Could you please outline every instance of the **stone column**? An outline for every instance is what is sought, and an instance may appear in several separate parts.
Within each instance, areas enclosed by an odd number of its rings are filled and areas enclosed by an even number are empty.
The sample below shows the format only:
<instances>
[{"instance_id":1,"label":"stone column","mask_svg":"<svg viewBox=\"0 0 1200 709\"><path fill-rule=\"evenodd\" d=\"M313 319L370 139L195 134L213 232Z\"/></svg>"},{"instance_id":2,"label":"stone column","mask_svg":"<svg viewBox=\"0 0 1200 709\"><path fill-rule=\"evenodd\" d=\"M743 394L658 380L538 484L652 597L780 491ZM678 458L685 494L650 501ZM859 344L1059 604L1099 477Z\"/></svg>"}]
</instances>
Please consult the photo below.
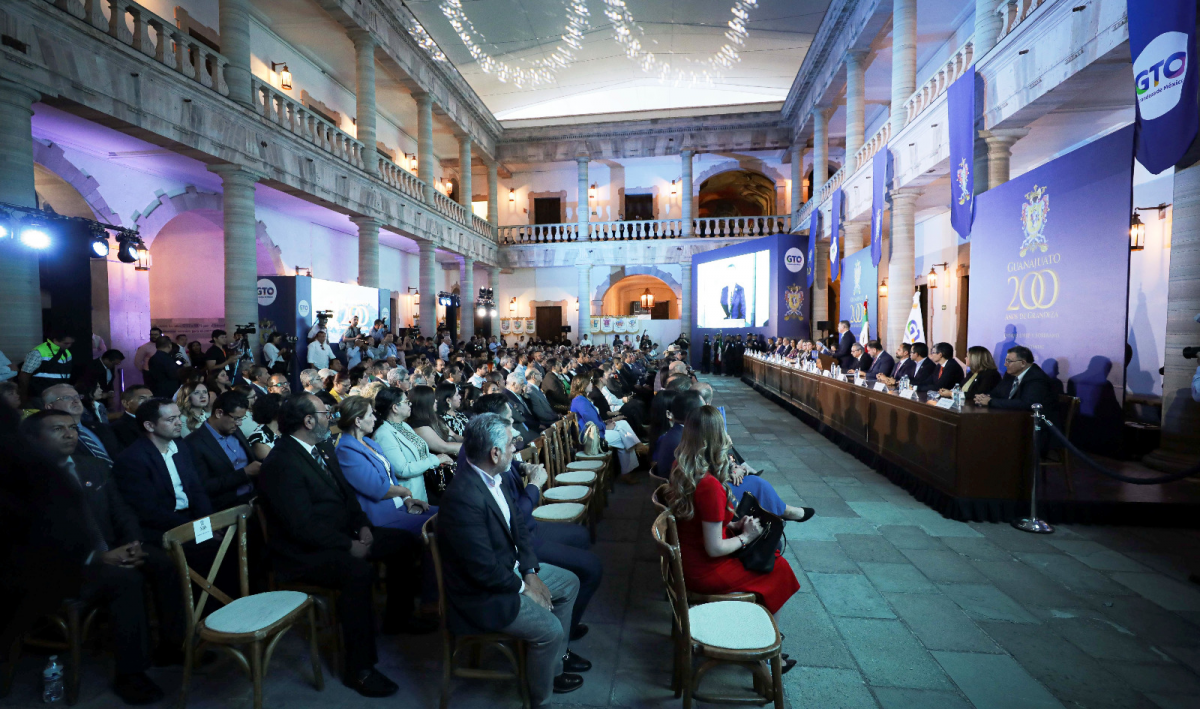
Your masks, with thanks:
<instances>
[{"instance_id":1,"label":"stone column","mask_svg":"<svg viewBox=\"0 0 1200 709\"><path fill-rule=\"evenodd\" d=\"M499 209L498 178L498 170L499 164L495 159L487 163L488 195L488 220L491 225L495 227L499 225L498 213Z\"/></svg>"},{"instance_id":2,"label":"stone column","mask_svg":"<svg viewBox=\"0 0 1200 709\"><path fill-rule=\"evenodd\" d=\"M259 176L244 168L230 164L209 165L209 170L221 176L223 185L225 329L232 334L237 327L258 322L257 265L255 203L255 185ZM258 354L258 335L248 337L252 353Z\"/></svg>"},{"instance_id":3,"label":"stone column","mask_svg":"<svg viewBox=\"0 0 1200 709\"><path fill-rule=\"evenodd\" d=\"M358 284L365 287L378 288L380 283L379 272L379 233L381 222L373 217L358 216L350 218L358 227Z\"/></svg>"},{"instance_id":4,"label":"stone column","mask_svg":"<svg viewBox=\"0 0 1200 709\"><path fill-rule=\"evenodd\" d=\"M501 336L500 327L500 317L501 309L507 307L505 303L501 303L500 283L501 269L497 266L491 266L489 269L489 286L492 290L494 304L495 302L496 315L491 316L491 333L499 340Z\"/></svg>"},{"instance_id":5,"label":"stone column","mask_svg":"<svg viewBox=\"0 0 1200 709\"><path fill-rule=\"evenodd\" d=\"M459 188L459 202L470 213L472 205L472 163L471 150L472 140L469 135L459 136L460 169Z\"/></svg>"},{"instance_id":6,"label":"stone column","mask_svg":"<svg viewBox=\"0 0 1200 709\"><path fill-rule=\"evenodd\" d=\"M975 0L974 39L973 55L977 60L982 58L995 45L1000 32L1002 22L1000 16L996 13L997 4L996 0Z\"/></svg>"},{"instance_id":7,"label":"stone column","mask_svg":"<svg viewBox=\"0 0 1200 709\"><path fill-rule=\"evenodd\" d=\"M802 196L803 172L802 168L803 156L803 147L798 143L793 143L791 150L791 175L790 208L791 213L794 219L803 205Z\"/></svg>"},{"instance_id":8,"label":"stone column","mask_svg":"<svg viewBox=\"0 0 1200 709\"><path fill-rule=\"evenodd\" d=\"M814 174L810 194L815 196L818 190L826 183L829 177L828 170L829 153L828 140L828 118L824 109L814 108L812 112L814 152Z\"/></svg>"},{"instance_id":9,"label":"stone column","mask_svg":"<svg viewBox=\"0 0 1200 709\"><path fill-rule=\"evenodd\" d=\"M912 296L915 285L915 204L922 191L916 188L902 188L892 192L891 247L888 275L887 340L885 344L889 351L902 341L912 303Z\"/></svg>"},{"instance_id":10,"label":"stone column","mask_svg":"<svg viewBox=\"0 0 1200 709\"><path fill-rule=\"evenodd\" d=\"M38 254L18 241L14 235L0 240L0 301L5 311L4 326L0 328L0 349L12 362L12 369L18 371L26 355L43 340L42 309ZM0 80L0 201L36 209L36 200L31 126L32 104L42 99L39 93L5 80Z\"/></svg>"},{"instance_id":11,"label":"stone column","mask_svg":"<svg viewBox=\"0 0 1200 709\"><path fill-rule=\"evenodd\" d=\"M230 98L244 105L253 106L254 102L251 91L251 57L249 0L218 0L221 53L229 62L225 69L225 76Z\"/></svg>"},{"instance_id":12,"label":"stone column","mask_svg":"<svg viewBox=\"0 0 1200 709\"><path fill-rule=\"evenodd\" d=\"M1200 144L1193 142L1191 149L1177 166L1174 176L1171 248L1168 282L1167 316L1160 448L1142 459L1149 467L1168 472L1176 472L1195 465L1200 456L1200 404L1191 399L1190 386L1198 364L1197 360L1182 358L1182 348L1200 345L1200 327L1193 318L1200 312L1200 280L1196 277L1200 270Z\"/></svg>"},{"instance_id":13,"label":"stone column","mask_svg":"<svg viewBox=\"0 0 1200 709\"><path fill-rule=\"evenodd\" d=\"M590 274L592 265L588 263L577 263L578 275L578 297L579 305L576 331L576 343L580 342L584 334L587 334L590 326L591 306Z\"/></svg>"},{"instance_id":14,"label":"stone column","mask_svg":"<svg viewBox=\"0 0 1200 709\"><path fill-rule=\"evenodd\" d=\"M847 86L846 95L846 162L851 173L859 167L852 162L864 143L865 123L865 102L864 73L869 53L865 51L850 51L846 57Z\"/></svg>"},{"instance_id":15,"label":"stone column","mask_svg":"<svg viewBox=\"0 0 1200 709\"><path fill-rule=\"evenodd\" d=\"M870 222L843 222L842 226L842 230L844 234L842 250L842 254L843 258L850 256L865 247L869 245Z\"/></svg>"},{"instance_id":16,"label":"stone column","mask_svg":"<svg viewBox=\"0 0 1200 709\"><path fill-rule=\"evenodd\" d=\"M693 283L692 278L692 256L689 252L680 260L681 272L681 292L680 315L682 335L690 342L692 330L691 326L692 308L691 304Z\"/></svg>"},{"instance_id":17,"label":"stone column","mask_svg":"<svg viewBox=\"0 0 1200 709\"><path fill-rule=\"evenodd\" d=\"M422 240L418 242L419 248L419 286L420 302L419 307L420 329L421 334L427 337L437 335L437 302L435 245L431 242Z\"/></svg>"},{"instance_id":18,"label":"stone column","mask_svg":"<svg viewBox=\"0 0 1200 709\"><path fill-rule=\"evenodd\" d=\"M693 187L693 161L694 151L689 149L680 151L681 163L681 183L680 188L682 229L680 234L684 237L690 237L693 233L692 207Z\"/></svg>"},{"instance_id":19,"label":"stone column","mask_svg":"<svg viewBox=\"0 0 1200 709\"><path fill-rule=\"evenodd\" d=\"M363 157L364 169L371 174L378 174L379 162L376 132L377 112L376 103L375 64L374 56L376 44L374 37L366 30L351 30L349 34L355 46L356 62L356 137L363 145Z\"/></svg>"},{"instance_id":20,"label":"stone column","mask_svg":"<svg viewBox=\"0 0 1200 709\"><path fill-rule=\"evenodd\" d=\"M588 236L588 223L590 219L589 188L589 156L579 156L576 158L578 170L577 188L578 192L577 217L581 239L586 240Z\"/></svg>"},{"instance_id":21,"label":"stone column","mask_svg":"<svg viewBox=\"0 0 1200 709\"><path fill-rule=\"evenodd\" d=\"M1028 128L1015 128L1013 129L996 129L989 131L980 131L980 136L984 138L987 146L987 172L988 188L994 188L1008 181L1010 177L1010 163L1012 146L1021 138L1030 133Z\"/></svg>"},{"instance_id":22,"label":"stone column","mask_svg":"<svg viewBox=\"0 0 1200 709\"><path fill-rule=\"evenodd\" d=\"M460 277L459 281L460 285L459 337L461 341L465 342L470 340L474 333L474 326L476 295L474 283L474 268L475 260L465 256L461 263Z\"/></svg>"},{"instance_id":23,"label":"stone column","mask_svg":"<svg viewBox=\"0 0 1200 709\"><path fill-rule=\"evenodd\" d=\"M434 185L433 124L433 116L432 112L433 96L425 91L412 94L418 105L418 177L424 184L424 198L427 204L433 205L436 190Z\"/></svg>"},{"instance_id":24,"label":"stone column","mask_svg":"<svg viewBox=\"0 0 1200 709\"><path fill-rule=\"evenodd\" d=\"M891 101L890 123L892 140L896 139L906 123L905 104L916 90L916 66L917 12L916 0L893 0Z\"/></svg>"}]
</instances>

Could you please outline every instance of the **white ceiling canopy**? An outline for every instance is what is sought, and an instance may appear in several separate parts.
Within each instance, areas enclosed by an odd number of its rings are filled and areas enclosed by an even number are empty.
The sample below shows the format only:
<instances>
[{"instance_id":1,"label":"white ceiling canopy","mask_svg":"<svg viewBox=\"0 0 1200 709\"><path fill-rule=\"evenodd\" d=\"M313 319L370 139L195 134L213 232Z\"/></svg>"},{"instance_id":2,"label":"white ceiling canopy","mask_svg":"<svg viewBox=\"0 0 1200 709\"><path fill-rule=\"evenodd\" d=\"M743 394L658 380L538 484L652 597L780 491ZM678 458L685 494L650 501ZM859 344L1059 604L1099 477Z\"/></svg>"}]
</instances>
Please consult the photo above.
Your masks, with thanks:
<instances>
[{"instance_id":1,"label":"white ceiling canopy","mask_svg":"<svg viewBox=\"0 0 1200 709\"><path fill-rule=\"evenodd\" d=\"M780 102L786 95L827 9L830 0L404 0L432 38L498 119L508 120Z\"/></svg>"}]
</instances>

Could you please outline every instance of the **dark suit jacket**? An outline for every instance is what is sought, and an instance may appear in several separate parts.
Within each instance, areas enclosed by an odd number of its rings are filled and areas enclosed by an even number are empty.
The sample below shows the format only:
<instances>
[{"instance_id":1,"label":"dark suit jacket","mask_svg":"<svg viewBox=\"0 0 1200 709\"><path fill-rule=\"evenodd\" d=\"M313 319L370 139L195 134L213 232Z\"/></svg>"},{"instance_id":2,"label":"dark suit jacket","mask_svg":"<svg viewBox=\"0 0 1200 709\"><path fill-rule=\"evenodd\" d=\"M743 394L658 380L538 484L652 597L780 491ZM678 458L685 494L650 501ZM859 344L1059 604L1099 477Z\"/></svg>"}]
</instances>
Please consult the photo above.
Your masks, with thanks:
<instances>
[{"instance_id":1,"label":"dark suit jacket","mask_svg":"<svg viewBox=\"0 0 1200 709\"><path fill-rule=\"evenodd\" d=\"M594 387L592 391L587 397L598 410L601 419L606 420L612 416L612 412L607 400L599 390L600 389Z\"/></svg>"},{"instance_id":2,"label":"dark suit jacket","mask_svg":"<svg viewBox=\"0 0 1200 709\"><path fill-rule=\"evenodd\" d=\"M167 398L172 397L180 385L178 374L180 367L174 358L170 353L156 351L149 359L145 380L146 385L150 387L155 396Z\"/></svg>"},{"instance_id":3,"label":"dark suit jacket","mask_svg":"<svg viewBox=\"0 0 1200 709\"><path fill-rule=\"evenodd\" d=\"M121 546L142 539L142 531L137 517L124 500L111 476L110 465L93 457L75 455L73 459L86 506L96 526L96 531L109 549Z\"/></svg>"},{"instance_id":4,"label":"dark suit jacket","mask_svg":"<svg viewBox=\"0 0 1200 709\"><path fill-rule=\"evenodd\" d=\"M119 443L110 425L106 422L99 422L93 417L85 413L80 424L96 435L108 454L114 461L123 448ZM91 455L85 446L80 446L76 455Z\"/></svg>"},{"instance_id":5,"label":"dark suit jacket","mask_svg":"<svg viewBox=\"0 0 1200 709\"><path fill-rule=\"evenodd\" d=\"M136 417L131 413L125 411L119 419L111 424L111 429L122 450L128 447L141 437L141 431L137 424Z\"/></svg>"},{"instance_id":6,"label":"dark suit jacket","mask_svg":"<svg viewBox=\"0 0 1200 709\"><path fill-rule=\"evenodd\" d=\"M527 386L525 398L532 414L541 426L549 426L562 417L554 411L544 393L536 387Z\"/></svg>"},{"instance_id":7,"label":"dark suit jacket","mask_svg":"<svg viewBox=\"0 0 1200 709\"><path fill-rule=\"evenodd\" d=\"M1043 405L1043 414L1049 417L1053 416L1057 408L1057 400L1056 387L1050 377L1037 365L1033 364L1021 379L1015 393L1010 396L1015 378L1007 373L992 391L989 406L993 408L1023 410L1029 410L1035 403Z\"/></svg>"},{"instance_id":8,"label":"dark suit jacket","mask_svg":"<svg viewBox=\"0 0 1200 709\"><path fill-rule=\"evenodd\" d=\"M873 378L881 374L885 376L890 376L895 367L895 362L893 357L887 352L881 352L879 356L874 361L866 372L867 378Z\"/></svg>"},{"instance_id":9,"label":"dark suit jacket","mask_svg":"<svg viewBox=\"0 0 1200 709\"><path fill-rule=\"evenodd\" d=\"M938 373L939 365L933 363L929 360L933 366L934 380L932 384L927 384L922 386L918 386L918 390L923 392L933 390L952 389L957 385L961 384L965 379L963 370L956 360L950 359L941 364L941 373L939 377Z\"/></svg>"},{"instance_id":10,"label":"dark suit jacket","mask_svg":"<svg viewBox=\"0 0 1200 709\"><path fill-rule=\"evenodd\" d=\"M561 413L566 413L570 407L570 398L556 374L550 374L543 378L542 390L553 409Z\"/></svg>"},{"instance_id":11,"label":"dark suit jacket","mask_svg":"<svg viewBox=\"0 0 1200 709\"><path fill-rule=\"evenodd\" d=\"M850 350L857 340L852 332L848 332L842 334L839 340L837 349L831 353L843 370L849 369L854 365L855 360Z\"/></svg>"},{"instance_id":12,"label":"dark suit jacket","mask_svg":"<svg viewBox=\"0 0 1200 709\"><path fill-rule=\"evenodd\" d=\"M522 396L517 395L505 387L504 394L510 405L515 427L522 432L523 440L528 443L539 434L543 427L539 425L535 417Z\"/></svg>"},{"instance_id":13,"label":"dark suit jacket","mask_svg":"<svg viewBox=\"0 0 1200 709\"><path fill-rule=\"evenodd\" d=\"M519 613L522 578L513 570L518 567L522 573L539 567L528 529L522 522L519 507L504 484L501 488L510 510L510 522L506 525L503 514L480 475L468 465L460 468L442 497L438 517L438 537L448 609L447 624L460 632L472 629L495 632L510 624Z\"/></svg>"},{"instance_id":14,"label":"dark suit jacket","mask_svg":"<svg viewBox=\"0 0 1200 709\"><path fill-rule=\"evenodd\" d=\"M216 509L226 509L248 501L253 495L253 491L240 497L236 492L239 487L253 482L243 469L235 469L228 456L213 436L207 424L203 424L184 439L191 450L204 488ZM249 444L242 432L235 428L234 435L247 457L247 463L256 461Z\"/></svg>"},{"instance_id":15,"label":"dark suit jacket","mask_svg":"<svg viewBox=\"0 0 1200 709\"><path fill-rule=\"evenodd\" d=\"M893 368L893 372L890 376L895 379L898 380L905 376L912 378L915 371L915 364L910 358L906 358L901 362L897 363Z\"/></svg>"},{"instance_id":16,"label":"dark suit jacket","mask_svg":"<svg viewBox=\"0 0 1200 709\"><path fill-rule=\"evenodd\" d=\"M175 510L175 495L170 476L162 455L148 437L141 437L115 459L112 474L122 497L136 515L143 533L140 541L161 546L163 533L181 525L212 514L213 507L200 481L189 447L177 441L178 450L173 460L189 504L186 513Z\"/></svg>"},{"instance_id":17,"label":"dark suit jacket","mask_svg":"<svg viewBox=\"0 0 1200 709\"><path fill-rule=\"evenodd\" d=\"M914 369L913 373L909 375L912 386L920 391L927 390L936 384L937 378L937 366L929 358L925 358L918 363L914 363Z\"/></svg>"},{"instance_id":18,"label":"dark suit jacket","mask_svg":"<svg viewBox=\"0 0 1200 709\"><path fill-rule=\"evenodd\" d=\"M741 285L734 283L732 295L728 286L722 288L720 302L727 318L734 319L744 319L746 315L745 293L744 289Z\"/></svg>"},{"instance_id":19,"label":"dark suit jacket","mask_svg":"<svg viewBox=\"0 0 1200 709\"><path fill-rule=\"evenodd\" d=\"M325 553L332 551L348 552L361 527L371 527L370 522L360 506L354 491L345 480L335 455L326 448L318 446L319 453L325 461L329 474L323 472L313 457L297 440L288 435L280 437L264 462L259 476L260 499L264 501L269 523L269 543L275 569L283 577L298 575L320 561Z\"/></svg>"},{"instance_id":20,"label":"dark suit jacket","mask_svg":"<svg viewBox=\"0 0 1200 709\"><path fill-rule=\"evenodd\" d=\"M848 371L853 370L862 372L865 374L870 371L873 364L873 359L865 350L862 355L858 360L854 360L852 367L846 368Z\"/></svg>"},{"instance_id":21,"label":"dark suit jacket","mask_svg":"<svg viewBox=\"0 0 1200 709\"><path fill-rule=\"evenodd\" d=\"M964 388L964 395L967 397L972 397L977 394L990 394L1000 382L1002 377L999 371L995 369L988 369L979 372L969 386ZM1009 386L1011 389L1011 381Z\"/></svg>"}]
</instances>

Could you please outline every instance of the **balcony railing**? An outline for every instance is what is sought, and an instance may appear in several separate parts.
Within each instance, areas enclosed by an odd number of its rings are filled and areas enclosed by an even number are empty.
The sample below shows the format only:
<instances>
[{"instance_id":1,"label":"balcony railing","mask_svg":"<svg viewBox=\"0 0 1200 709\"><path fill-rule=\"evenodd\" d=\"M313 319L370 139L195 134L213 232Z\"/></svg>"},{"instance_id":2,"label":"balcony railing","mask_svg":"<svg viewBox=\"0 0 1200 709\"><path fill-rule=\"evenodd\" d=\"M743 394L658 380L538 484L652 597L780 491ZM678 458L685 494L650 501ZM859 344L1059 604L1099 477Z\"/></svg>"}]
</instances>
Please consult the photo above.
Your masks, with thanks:
<instances>
[{"instance_id":1,"label":"balcony railing","mask_svg":"<svg viewBox=\"0 0 1200 709\"><path fill-rule=\"evenodd\" d=\"M401 167L383 155L379 153L378 168L379 176L384 182L417 201L424 201L424 183L409 171Z\"/></svg>"},{"instance_id":2,"label":"balcony railing","mask_svg":"<svg viewBox=\"0 0 1200 709\"><path fill-rule=\"evenodd\" d=\"M1001 19L1000 30L995 42L997 44L1033 13L1037 9L1047 1L1045 0L1001 0L994 11Z\"/></svg>"},{"instance_id":3,"label":"balcony railing","mask_svg":"<svg viewBox=\"0 0 1200 709\"><path fill-rule=\"evenodd\" d=\"M970 68L973 60L974 43L973 38L966 41L950 59L907 100L904 107L906 113L905 126L909 124L938 97L947 90L949 86Z\"/></svg>"},{"instance_id":4,"label":"balcony railing","mask_svg":"<svg viewBox=\"0 0 1200 709\"><path fill-rule=\"evenodd\" d=\"M225 68L229 61L220 54L181 31L170 21L129 0L46 0L51 4L101 30L120 42L156 60L160 63L226 96L230 93L225 80Z\"/></svg>"},{"instance_id":5,"label":"balcony railing","mask_svg":"<svg viewBox=\"0 0 1200 709\"><path fill-rule=\"evenodd\" d=\"M264 118L354 166L363 167L363 145L354 138L271 85L256 77L251 77L251 89L255 107Z\"/></svg>"},{"instance_id":6,"label":"balcony railing","mask_svg":"<svg viewBox=\"0 0 1200 709\"><path fill-rule=\"evenodd\" d=\"M855 171L869 164L878 151L887 144L890 137L890 121L885 121L882 127L872 136L865 143L855 154L854 159Z\"/></svg>"},{"instance_id":7,"label":"balcony railing","mask_svg":"<svg viewBox=\"0 0 1200 709\"><path fill-rule=\"evenodd\" d=\"M464 207L437 190L433 191L434 202L433 206L443 214L460 224L470 227L472 223L471 217L474 216Z\"/></svg>"},{"instance_id":8,"label":"balcony railing","mask_svg":"<svg viewBox=\"0 0 1200 709\"><path fill-rule=\"evenodd\" d=\"M684 220L680 218L656 220L641 220L551 224L537 225L502 226L498 230L501 245L509 245L590 241L627 241L661 239L692 238L753 237L789 232L790 215L771 215L754 217L721 217L692 219L692 234L684 234Z\"/></svg>"}]
</instances>

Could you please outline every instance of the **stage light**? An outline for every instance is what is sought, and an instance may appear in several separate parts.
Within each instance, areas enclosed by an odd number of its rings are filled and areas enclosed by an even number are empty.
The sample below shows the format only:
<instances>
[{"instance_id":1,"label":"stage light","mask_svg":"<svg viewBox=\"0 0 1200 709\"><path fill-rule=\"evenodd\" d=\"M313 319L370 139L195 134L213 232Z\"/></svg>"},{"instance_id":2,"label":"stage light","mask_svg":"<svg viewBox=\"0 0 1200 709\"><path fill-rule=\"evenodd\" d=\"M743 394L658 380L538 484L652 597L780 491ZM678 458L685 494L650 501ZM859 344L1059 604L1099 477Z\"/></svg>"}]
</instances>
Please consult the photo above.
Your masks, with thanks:
<instances>
[{"instance_id":1,"label":"stage light","mask_svg":"<svg viewBox=\"0 0 1200 709\"><path fill-rule=\"evenodd\" d=\"M490 317L494 318L498 317L499 313L498 309L494 307L492 307L489 312Z\"/></svg>"},{"instance_id":2,"label":"stage light","mask_svg":"<svg viewBox=\"0 0 1200 709\"><path fill-rule=\"evenodd\" d=\"M107 233L94 236L91 243L91 250L93 258L104 258L108 256L110 249Z\"/></svg>"},{"instance_id":3,"label":"stage light","mask_svg":"<svg viewBox=\"0 0 1200 709\"><path fill-rule=\"evenodd\" d=\"M1145 225L1141 220L1137 211L1135 210L1132 216L1130 231L1130 251L1142 251L1145 247Z\"/></svg>"},{"instance_id":4,"label":"stage light","mask_svg":"<svg viewBox=\"0 0 1200 709\"><path fill-rule=\"evenodd\" d=\"M8 217L0 215L0 239L5 239L12 236L12 229Z\"/></svg>"},{"instance_id":5,"label":"stage light","mask_svg":"<svg viewBox=\"0 0 1200 709\"><path fill-rule=\"evenodd\" d=\"M124 263L136 263L139 257L138 250L140 243L136 237L129 234L121 233L117 238L117 255L119 260Z\"/></svg>"},{"instance_id":6,"label":"stage light","mask_svg":"<svg viewBox=\"0 0 1200 709\"><path fill-rule=\"evenodd\" d=\"M279 71L280 79L280 87L285 90L290 90L293 88L292 83L292 76L287 64L288 63L282 62L281 63L271 62L272 71Z\"/></svg>"},{"instance_id":7,"label":"stage light","mask_svg":"<svg viewBox=\"0 0 1200 709\"><path fill-rule=\"evenodd\" d=\"M30 248L38 250L43 250L49 247L52 241L50 233L44 223L36 219L32 219L23 223L18 230L18 237L22 244Z\"/></svg>"},{"instance_id":8,"label":"stage light","mask_svg":"<svg viewBox=\"0 0 1200 709\"><path fill-rule=\"evenodd\" d=\"M888 293L887 279L884 279L879 286L879 296L883 297L887 297Z\"/></svg>"},{"instance_id":9,"label":"stage light","mask_svg":"<svg viewBox=\"0 0 1200 709\"><path fill-rule=\"evenodd\" d=\"M477 308L476 315L481 318L486 317L487 313L487 308L481 306Z\"/></svg>"}]
</instances>

